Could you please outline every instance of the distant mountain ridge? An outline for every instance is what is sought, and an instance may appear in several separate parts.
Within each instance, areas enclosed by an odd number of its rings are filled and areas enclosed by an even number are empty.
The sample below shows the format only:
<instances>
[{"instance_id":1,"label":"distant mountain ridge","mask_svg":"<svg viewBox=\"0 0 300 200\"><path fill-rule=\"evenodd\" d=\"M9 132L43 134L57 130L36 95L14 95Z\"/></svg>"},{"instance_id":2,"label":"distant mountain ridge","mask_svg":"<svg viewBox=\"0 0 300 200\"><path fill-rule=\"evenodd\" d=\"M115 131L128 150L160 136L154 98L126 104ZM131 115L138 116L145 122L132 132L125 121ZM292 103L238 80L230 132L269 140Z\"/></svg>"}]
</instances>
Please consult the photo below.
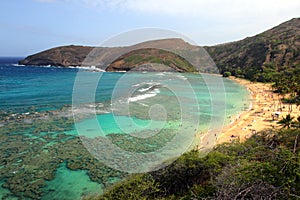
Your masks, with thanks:
<instances>
[{"instance_id":1,"label":"distant mountain ridge","mask_svg":"<svg viewBox=\"0 0 300 200\"><path fill-rule=\"evenodd\" d=\"M260 34L238 41L212 46L206 46L202 47L209 53L221 73L229 71L233 75L244 77L250 79L258 79L257 74L266 74L270 71L280 71L289 68L299 68L300 64L300 18L294 18ZM103 69L113 70L111 64L123 57L122 64L128 68L129 63L123 62L127 59L123 56L133 50L139 55L139 49L151 48L170 47L164 50L178 53L180 55L185 55L188 61L203 72L218 73L216 70L209 68L210 62L205 53L201 52L204 58L199 61L193 60L193 52L200 53L201 47L192 45L180 39L165 39L146 42L127 47L99 47L73 46L67 46L59 47L48 50L29 56L19 62L19 64L28 65L43 65L68 66L93 65ZM119 65L116 70L124 70ZM94 59L86 59L87 55ZM90 55L91 50L95 56ZM177 56L171 57L168 57L171 59Z\"/></svg>"}]
</instances>

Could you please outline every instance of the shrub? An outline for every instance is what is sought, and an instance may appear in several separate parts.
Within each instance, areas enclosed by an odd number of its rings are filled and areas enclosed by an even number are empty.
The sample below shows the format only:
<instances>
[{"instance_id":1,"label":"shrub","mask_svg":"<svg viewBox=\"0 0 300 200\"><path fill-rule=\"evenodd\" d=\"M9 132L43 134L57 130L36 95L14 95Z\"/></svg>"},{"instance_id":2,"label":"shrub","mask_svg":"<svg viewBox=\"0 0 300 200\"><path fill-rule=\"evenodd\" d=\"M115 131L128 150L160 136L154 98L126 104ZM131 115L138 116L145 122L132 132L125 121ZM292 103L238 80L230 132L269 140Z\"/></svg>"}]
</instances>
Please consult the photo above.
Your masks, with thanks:
<instances>
[{"instance_id":1,"label":"shrub","mask_svg":"<svg viewBox=\"0 0 300 200\"><path fill-rule=\"evenodd\" d=\"M223 77L227 77L231 76L231 72L227 71L223 73Z\"/></svg>"}]
</instances>

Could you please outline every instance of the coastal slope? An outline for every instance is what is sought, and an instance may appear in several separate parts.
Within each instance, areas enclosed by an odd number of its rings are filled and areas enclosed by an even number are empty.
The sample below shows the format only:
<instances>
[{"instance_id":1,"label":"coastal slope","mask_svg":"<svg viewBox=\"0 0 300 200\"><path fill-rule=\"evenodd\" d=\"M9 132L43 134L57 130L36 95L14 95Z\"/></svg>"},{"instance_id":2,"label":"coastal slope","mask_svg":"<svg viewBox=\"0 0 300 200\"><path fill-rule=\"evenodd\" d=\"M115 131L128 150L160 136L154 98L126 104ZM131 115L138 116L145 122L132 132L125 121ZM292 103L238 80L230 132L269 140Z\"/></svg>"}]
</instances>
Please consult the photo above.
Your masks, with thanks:
<instances>
[{"instance_id":1,"label":"coastal slope","mask_svg":"<svg viewBox=\"0 0 300 200\"><path fill-rule=\"evenodd\" d=\"M294 68L300 66L300 18L294 18L260 34L256 35L252 37L248 37L242 40L234 42L208 47L210 46L204 47L213 59L222 73L228 71L233 75L252 80L265 81L263 78L267 78L269 72L281 71L287 68Z\"/></svg>"}]
</instances>

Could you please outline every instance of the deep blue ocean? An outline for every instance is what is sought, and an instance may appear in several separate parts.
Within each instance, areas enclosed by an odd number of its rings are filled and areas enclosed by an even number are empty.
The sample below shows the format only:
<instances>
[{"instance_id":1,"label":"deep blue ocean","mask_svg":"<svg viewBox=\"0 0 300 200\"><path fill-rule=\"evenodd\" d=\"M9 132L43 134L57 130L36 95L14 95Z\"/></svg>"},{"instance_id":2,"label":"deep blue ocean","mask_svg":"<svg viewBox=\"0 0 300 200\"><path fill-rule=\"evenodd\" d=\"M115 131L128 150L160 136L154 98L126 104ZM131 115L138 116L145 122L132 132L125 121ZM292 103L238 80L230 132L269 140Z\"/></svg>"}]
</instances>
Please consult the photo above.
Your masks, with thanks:
<instances>
[{"instance_id":1,"label":"deep blue ocean","mask_svg":"<svg viewBox=\"0 0 300 200\"><path fill-rule=\"evenodd\" d=\"M132 172L143 171L159 166L158 157L164 161L178 156L186 150L193 148L197 144L200 134L212 129L228 124L234 115L249 107L249 93L244 87L228 79L213 75L169 73L119 73L97 72L92 70L73 68L64 68L48 66L18 66L17 61L23 58L0 58L0 134L1 138L0 197L4 199L76 199L93 194L100 194L108 187L121 180ZM108 139L119 148L113 149L102 142ZM101 147L95 146L96 142L101 143ZM149 160L142 160L149 155ZM133 157L139 159L132 162ZM166 155L163 150L169 151ZM150 158L155 158L155 163Z\"/></svg>"},{"instance_id":2,"label":"deep blue ocean","mask_svg":"<svg viewBox=\"0 0 300 200\"><path fill-rule=\"evenodd\" d=\"M0 92L1 102L0 109L8 110L15 109L22 111L24 109L34 106L40 109L47 109L58 108L66 104L71 104L72 98L73 87L76 76L79 69L73 68L64 68L44 66L20 66L15 63L21 58L2 58L0 62ZM108 74L103 76L99 84L103 85L105 83L104 87L98 88L96 101L103 101L108 100L111 95L114 84L123 73L116 73L112 76Z\"/></svg>"}]
</instances>

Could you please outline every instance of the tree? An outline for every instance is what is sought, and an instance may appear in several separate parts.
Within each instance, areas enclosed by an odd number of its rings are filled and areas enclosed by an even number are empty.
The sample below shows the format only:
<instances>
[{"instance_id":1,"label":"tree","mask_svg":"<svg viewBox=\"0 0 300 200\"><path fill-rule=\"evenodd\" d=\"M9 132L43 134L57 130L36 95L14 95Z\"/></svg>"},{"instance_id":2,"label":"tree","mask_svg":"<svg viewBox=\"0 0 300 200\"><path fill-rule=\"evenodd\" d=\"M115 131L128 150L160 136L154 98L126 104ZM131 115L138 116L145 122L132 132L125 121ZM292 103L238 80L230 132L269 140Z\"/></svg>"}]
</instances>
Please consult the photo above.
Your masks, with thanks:
<instances>
[{"instance_id":1,"label":"tree","mask_svg":"<svg viewBox=\"0 0 300 200\"><path fill-rule=\"evenodd\" d=\"M223 73L223 77L227 77L231 76L231 72L227 71Z\"/></svg>"},{"instance_id":2,"label":"tree","mask_svg":"<svg viewBox=\"0 0 300 200\"><path fill-rule=\"evenodd\" d=\"M294 117L290 117L292 116L289 114L287 115L285 116L287 117L283 117L278 123L279 124L281 124L283 128L290 128L293 123L293 121Z\"/></svg>"}]
</instances>

